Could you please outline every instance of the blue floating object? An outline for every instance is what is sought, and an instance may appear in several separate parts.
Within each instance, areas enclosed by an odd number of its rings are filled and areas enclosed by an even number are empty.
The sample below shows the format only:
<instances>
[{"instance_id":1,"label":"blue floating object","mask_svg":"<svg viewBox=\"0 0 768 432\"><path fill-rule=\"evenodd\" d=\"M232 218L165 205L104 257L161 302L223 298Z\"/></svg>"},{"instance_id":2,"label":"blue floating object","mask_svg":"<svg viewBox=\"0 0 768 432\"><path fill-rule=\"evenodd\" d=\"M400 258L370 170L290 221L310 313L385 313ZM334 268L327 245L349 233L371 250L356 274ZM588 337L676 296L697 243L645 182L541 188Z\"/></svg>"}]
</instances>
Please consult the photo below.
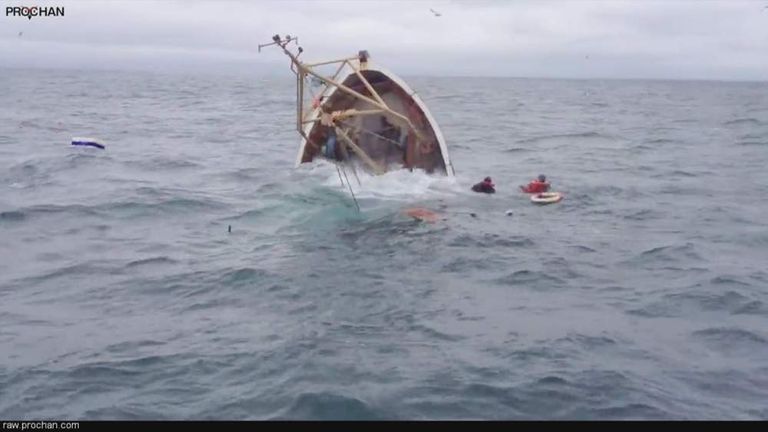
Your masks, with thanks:
<instances>
[{"instance_id":1,"label":"blue floating object","mask_svg":"<svg viewBox=\"0 0 768 432\"><path fill-rule=\"evenodd\" d=\"M84 146L93 147L101 149L105 149L105 145L100 142L100 141L93 138L77 137L73 137L71 144L73 146Z\"/></svg>"}]
</instances>

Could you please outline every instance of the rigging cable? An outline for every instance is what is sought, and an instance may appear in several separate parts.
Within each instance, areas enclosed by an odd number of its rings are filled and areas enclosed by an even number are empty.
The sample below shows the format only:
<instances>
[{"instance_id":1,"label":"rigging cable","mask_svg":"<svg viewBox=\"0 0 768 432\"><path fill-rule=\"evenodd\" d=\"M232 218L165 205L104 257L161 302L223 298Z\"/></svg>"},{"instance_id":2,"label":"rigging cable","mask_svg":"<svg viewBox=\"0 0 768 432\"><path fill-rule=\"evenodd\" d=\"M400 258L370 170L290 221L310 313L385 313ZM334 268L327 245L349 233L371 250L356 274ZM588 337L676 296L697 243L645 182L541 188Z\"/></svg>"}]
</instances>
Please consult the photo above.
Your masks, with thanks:
<instances>
[{"instance_id":1,"label":"rigging cable","mask_svg":"<svg viewBox=\"0 0 768 432\"><path fill-rule=\"evenodd\" d=\"M351 187L351 183L349 181L347 176L346 171L342 165L341 171L344 175L344 177L347 183L348 188L359 213L361 212L358 202ZM338 171L338 165L336 165Z\"/></svg>"}]
</instances>

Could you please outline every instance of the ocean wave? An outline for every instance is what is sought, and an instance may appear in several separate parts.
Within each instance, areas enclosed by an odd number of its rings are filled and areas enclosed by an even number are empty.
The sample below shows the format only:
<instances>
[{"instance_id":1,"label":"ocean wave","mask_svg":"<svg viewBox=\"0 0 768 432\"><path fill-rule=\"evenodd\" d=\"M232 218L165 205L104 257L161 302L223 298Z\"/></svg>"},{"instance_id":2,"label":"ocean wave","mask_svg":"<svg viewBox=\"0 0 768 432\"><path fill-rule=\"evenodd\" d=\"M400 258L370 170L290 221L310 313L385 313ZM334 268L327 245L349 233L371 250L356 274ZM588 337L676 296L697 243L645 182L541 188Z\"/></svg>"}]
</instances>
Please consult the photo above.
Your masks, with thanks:
<instances>
[{"instance_id":1,"label":"ocean wave","mask_svg":"<svg viewBox=\"0 0 768 432\"><path fill-rule=\"evenodd\" d=\"M211 298L205 300L197 301L190 303L186 303L182 305L179 305L178 313L186 313L206 310L226 308L235 308L242 304L242 301L238 299L228 298ZM202 290L191 295L195 296L198 294L208 290Z\"/></svg>"},{"instance_id":2,"label":"ocean wave","mask_svg":"<svg viewBox=\"0 0 768 432\"><path fill-rule=\"evenodd\" d=\"M748 126L758 126L762 124L758 119L750 117L740 118L729 120L724 122L723 125L728 126L739 126L743 125Z\"/></svg>"},{"instance_id":3,"label":"ocean wave","mask_svg":"<svg viewBox=\"0 0 768 432\"><path fill-rule=\"evenodd\" d=\"M717 286L722 285L734 286L739 287L748 287L753 285L740 279L736 277L730 276L718 276L710 280L710 283Z\"/></svg>"},{"instance_id":4,"label":"ocean wave","mask_svg":"<svg viewBox=\"0 0 768 432\"><path fill-rule=\"evenodd\" d=\"M680 118L670 121L674 124L688 124L699 123L701 119L695 118Z\"/></svg>"},{"instance_id":5,"label":"ocean wave","mask_svg":"<svg viewBox=\"0 0 768 432\"><path fill-rule=\"evenodd\" d=\"M686 368L667 374L673 379L679 383L684 385L700 397L696 400L697 409L693 413L688 415L689 418L721 420L726 419L753 420L762 420L766 418L755 414L766 410L763 401L768 397L768 393L765 381L766 371L764 367L750 368L745 369L741 367L721 364L713 369ZM717 400L738 400L740 409L735 411ZM717 399L709 401L700 398L710 396ZM742 359L748 353L742 352Z\"/></svg>"},{"instance_id":6,"label":"ocean wave","mask_svg":"<svg viewBox=\"0 0 768 432\"><path fill-rule=\"evenodd\" d=\"M237 220L242 220L257 219L269 213L270 209L276 209L276 206L273 207L254 209L246 211L230 217L222 219L226 221Z\"/></svg>"},{"instance_id":7,"label":"ocean wave","mask_svg":"<svg viewBox=\"0 0 768 432\"><path fill-rule=\"evenodd\" d=\"M584 245L571 245L570 247L582 253L593 253L597 252L597 250Z\"/></svg>"},{"instance_id":8,"label":"ocean wave","mask_svg":"<svg viewBox=\"0 0 768 432\"><path fill-rule=\"evenodd\" d=\"M683 260L703 261L703 258L698 253L694 244L689 242L683 245L672 245L655 247L644 251L634 257L630 262L642 264L643 263L659 263L667 265L672 262L679 262Z\"/></svg>"},{"instance_id":9,"label":"ocean wave","mask_svg":"<svg viewBox=\"0 0 768 432\"><path fill-rule=\"evenodd\" d=\"M0 213L0 221L7 221L11 222L22 221L28 216L22 211L4 211Z\"/></svg>"},{"instance_id":10,"label":"ocean wave","mask_svg":"<svg viewBox=\"0 0 768 432\"><path fill-rule=\"evenodd\" d=\"M640 154L647 151L655 150L655 148L649 145L643 144L638 144L631 146L629 149L630 152Z\"/></svg>"},{"instance_id":11,"label":"ocean wave","mask_svg":"<svg viewBox=\"0 0 768 432\"><path fill-rule=\"evenodd\" d=\"M653 209L642 209L640 210L633 210L623 216L624 220L645 221L656 219L659 219L663 214L657 210Z\"/></svg>"},{"instance_id":12,"label":"ocean wave","mask_svg":"<svg viewBox=\"0 0 768 432\"><path fill-rule=\"evenodd\" d=\"M760 133L749 132L739 135L738 138L740 140L761 140L765 137L764 134Z\"/></svg>"},{"instance_id":13,"label":"ocean wave","mask_svg":"<svg viewBox=\"0 0 768 432\"><path fill-rule=\"evenodd\" d=\"M67 277L83 278L91 276L102 275L114 275L120 273L120 268L115 265L109 265L104 263L90 262L82 262L80 263L68 265L33 276L26 277L22 279L14 281L20 285L36 285L44 282Z\"/></svg>"},{"instance_id":14,"label":"ocean wave","mask_svg":"<svg viewBox=\"0 0 768 432\"><path fill-rule=\"evenodd\" d=\"M94 161L112 161L111 157L100 152L99 153L78 149L72 149L72 152L63 155L59 154L54 156L31 159L11 165L2 180L9 183L18 183L25 186L37 186L55 183L61 174L67 171L75 170L79 170L94 163Z\"/></svg>"},{"instance_id":15,"label":"ocean wave","mask_svg":"<svg viewBox=\"0 0 768 432\"><path fill-rule=\"evenodd\" d=\"M98 399L118 389L125 389L125 382L130 382L133 388L147 388L156 385L167 387L173 379L183 374L191 368L185 367L188 363L188 356L184 354L169 354L165 355L143 355L121 360L113 360L85 361L70 367L44 370L48 384L45 389L50 392L65 392L69 398L93 398ZM88 416L98 416L105 408L96 401L86 409ZM138 416L146 415L149 411L143 408L139 408ZM132 355L125 351L119 354L109 354L110 357ZM77 413L78 418L85 413ZM117 405L112 408L121 407Z\"/></svg>"},{"instance_id":16,"label":"ocean wave","mask_svg":"<svg viewBox=\"0 0 768 432\"><path fill-rule=\"evenodd\" d=\"M167 420L172 420L172 417L168 417L167 412L160 410L154 410L143 408L139 408L131 406L112 406L86 410L80 415L73 416L73 418L82 418L88 421L138 421L152 419L156 421Z\"/></svg>"},{"instance_id":17,"label":"ocean wave","mask_svg":"<svg viewBox=\"0 0 768 432\"><path fill-rule=\"evenodd\" d=\"M23 162L11 165L3 178L3 182L12 183L26 184L28 185L42 182L51 179L53 173L49 171L49 167L43 166L46 162L37 160L30 160Z\"/></svg>"},{"instance_id":18,"label":"ocean wave","mask_svg":"<svg viewBox=\"0 0 768 432\"><path fill-rule=\"evenodd\" d=\"M377 411L362 399L329 392L304 392L294 398L289 407L268 420L307 420L326 421L330 420L363 421L378 420L382 419Z\"/></svg>"},{"instance_id":19,"label":"ocean wave","mask_svg":"<svg viewBox=\"0 0 768 432\"><path fill-rule=\"evenodd\" d=\"M607 347L614 347L618 345L618 342L613 338L606 336L596 336L573 333L575 334L570 334L564 338L555 342L566 342L577 345L580 348L588 351L599 348Z\"/></svg>"},{"instance_id":20,"label":"ocean wave","mask_svg":"<svg viewBox=\"0 0 768 432\"><path fill-rule=\"evenodd\" d=\"M679 292L663 295L659 300L638 308L629 310L629 314L647 317L679 317L701 312L724 312L734 315L768 315L768 305L749 294L731 290L723 292L719 291L709 291L698 285L688 289L696 291Z\"/></svg>"},{"instance_id":21,"label":"ocean wave","mask_svg":"<svg viewBox=\"0 0 768 432\"><path fill-rule=\"evenodd\" d=\"M129 201L121 201L91 205L72 204L56 205L39 205L17 209L5 212L11 220L19 221L54 215L64 215L70 217L97 217L109 214L120 217L155 216L165 214L177 214L191 211L214 210L225 208L223 204L215 200L202 198L198 199L176 198L155 202Z\"/></svg>"},{"instance_id":22,"label":"ocean wave","mask_svg":"<svg viewBox=\"0 0 768 432\"><path fill-rule=\"evenodd\" d=\"M57 157L47 160L49 166L42 167L46 170L58 171L79 169L97 162L102 164L106 161L110 161L113 159L111 155L104 151L97 151L92 148L86 147L79 147L75 148L71 148L71 152L62 159Z\"/></svg>"},{"instance_id":23,"label":"ocean wave","mask_svg":"<svg viewBox=\"0 0 768 432\"><path fill-rule=\"evenodd\" d=\"M9 216L11 220L20 221L32 218L51 215L64 214L80 217L98 215L98 209L93 207L79 204L65 205L36 205L6 212Z\"/></svg>"},{"instance_id":24,"label":"ocean wave","mask_svg":"<svg viewBox=\"0 0 768 432\"><path fill-rule=\"evenodd\" d=\"M105 351L111 353L118 355L124 355L127 353L132 353L142 349L156 347L165 345L165 342L154 340L145 339L143 340L135 340L120 342L106 346Z\"/></svg>"},{"instance_id":25,"label":"ocean wave","mask_svg":"<svg viewBox=\"0 0 768 432\"><path fill-rule=\"evenodd\" d=\"M149 369L172 363L171 358L177 355L169 356L150 355L126 360L103 361L91 362L84 362L68 369L54 372L58 375L62 375L66 380L99 382L116 384L125 379L137 378L143 376L147 379L151 375L146 373L145 369Z\"/></svg>"},{"instance_id":26,"label":"ocean wave","mask_svg":"<svg viewBox=\"0 0 768 432\"><path fill-rule=\"evenodd\" d=\"M489 270L497 267L498 263L492 260L485 258L463 258L459 257L453 259L448 263L442 266L441 271L447 273L462 273L475 270Z\"/></svg>"},{"instance_id":27,"label":"ocean wave","mask_svg":"<svg viewBox=\"0 0 768 432\"><path fill-rule=\"evenodd\" d=\"M739 307L733 310L732 313L736 315L755 315L768 316L768 305L764 302L756 300L751 300L753 301L748 301Z\"/></svg>"},{"instance_id":28,"label":"ocean wave","mask_svg":"<svg viewBox=\"0 0 768 432\"><path fill-rule=\"evenodd\" d=\"M561 287L566 285L565 280L559 278L552 275L547 271L519 270L505 276L495 279L495 282L505 285L525 285L534 288L544 288Z\"/></svg>"},{"instance_id":29,"label":"ocean wave","mask_svg":"<svg viewBox=\"0 0 768 432\"><path fill-rule=\"evenodd\" d=\"M768 353L768 338L755 332L736 327L712 327L692 332L692 337L704 343L713 348L726 353L737 354L734 350L745 352L758 353Z\"/></svg>"},{"instance_id":30,"label":"ocean wave","mask_svg":"<svg viewBox=\"0 0 768 432\"><path fill-rule=\"evenodd\" d=\"M252 168L243 168L225 173L226 175L235 180L239 180L248 181L248 182L257 180L259 178L259 174L263 174L263 171L258 169ZM259 185L260 190L265 185ZM276 184L275 182L270 184Z\"/></svg>"},{"instance_id":31,"label":"ocean wave","mask_svg":"<svg viewBox=\"0 0 768 432\"><path fill-rule=\"evenodd\" d=\"M128 166L134 166L148 171L161 170L176 170L197 168L201 168L202 164L186 159L162 157L154 157L145 159L124 161L123 163Z\"/></svg>"},{"instance_id":32,"label":"ocean wave","mask_svg":"<svg viewBox=\"0 0 768 432\"><path fill-rule=\"evenodd\" d=\"M121 201L91 206L98 212L115 214L120 217L151 217L164 214L184 214L190 211L218 210L226 207L224 204L216 200L209 198L175 198L154 202L132 201Z\"/></svg>"},{"instance_id":33,"label":"ocean wave","mask_svg":"<svg viewBox=\"0 0 768 432\"><path fill-rule=\"evenodd\" d=\"M654 178L661 177L667 177L671 176L676 177L686 177L693 178L708 174L708 173L697 174L689 171L679 170L672 170L674 171L653 176Z\"/></svg>"},{"instance_id":34,"label":"ocean wave","mask_svg":"<svg viewBox=\"0 0 768 432\"><path fill-rule=\"evenodd\" d=\"M609 370L588 370L565 378L548 376L517 386L514 390L521 402L514 404L517 408L533 418L547 418L575 420L608 419L648 419L652 420L674 418L674 415L656 404L654 390L633 377Z\"/></svg>"},{"instance_id":35,"label":"ocean wave","mask_svg":"<svg viewBox=\"0 0 768 432\"><path fill-rule=\"evenodd\" d=\"M504 150L507 153L521 153L533 151L529 148L517 147L510 147Z\"/></svg>"},{"instance_id":36,"label":"ocean wave","mask_svg":"<svg viewBox=\"0 0 768 432\"><path fill-rule=\"evenodd\" d=\"M531 237L521 236L504 236L497 234L485 233L481 235L463 234L448 242L448 246L455 247L460 247L488 249L497 247L504 248L529 248L535 245Z\"/></svg>"},{"instance_id":37,"label":"ocean wave","mask_svg":"<svg viewBox=\"0 0 768 432\"><path fill-rule=\"evenodd\" d=\"M621 195L625 192L621 187L610 185L600 185L591 187L586 191L589 192L588 196L596 196L600 197L607 196L617 196Z\"/></svg>"},{"instance_id":38,"label":"ocean wave","mask_svg":"<svg viewBox=\"0 0 768 432\"><path fill-rule=\"evenodd\" d=\"M186 308L193 304L199 303L203 300L209 300L206 296L231 296L238 290L245 288L262 291L275 282L275 275L268 271L250 267L220 269L215 271L199 271L172 273L172 267L167 266L168 271L159 276L144 277L141 289L137 288L135 292L155 296L163 296L172 295L179 299L190 299L183 302L176 302L177 307ZM218 301L223 297L217 297Z\"/></svg>"},{"instance_id":39,"label":"ocean wave","mask_svg":"<svg viewBox=\"0 0 768 432\"><path fill-rule=\"evenodd\" d=\"M466 94L441 94L437 95L430 96L429 100L440 101L455 101L455 103L460 103L466 100Z\"/></svg>"},{"instance_id":40,"label":"ocean wave","mask_svg":"<svg viewBox=\"0 0 768 432\"><path fill-rule=\"evenodd\" d=\"M666 420L679 419L678 415L668 411L663 408L641 403L625 403L603 408L596 408L583 413L574 414L576 417L620 420L624 421L631 420Z\"/></svg>"},{"instance_id":41,"label":"ocean wave","mask_svg":"<svg viewBox=\"0 0 768 432\"><path fill-rule=\"evenodd\" d=\"M672 144L678 142L678 141L668 138L655 138L653 139L649 139L644 141L645 143L650 144Z\"/></svg>"},{"instance_id":42,"label":"ocean wave","mask_svg":"<svg viewBox=\"0 0 768 432\"><path fill-rule=\"evenodd\" d=\"M438 341L453 342L458 342L466 339L466 337L458 335L454 335L439 331L431 327L425 325L417 324L408 327L408 331L416 331L422 334L428 340Z\"/></svg>"},{"instance_id":43,"label":"ocean wave","mask_svg":"<svg viewBox=\"0 0 768 432\"><path fill-rule=\"evenodd\" d=\"M261 280L265 277L271 276L271 274L263 270L246 267L247 268L229 269L224 271L216 278L226 286L231 286L235 287L249 284L255 281Z\"/></svg>"},{"instance_id":44,"label":"ocean wave","mask_svg":"<svg viewBox=\"0 0 768 432\"><path fill-rule=\"evenodd\" d=\"M160 265L175 264L179 262L169 257L162 256L158 256L160 257L155 257L137 260L132 261L125 265L129 268L150 265Z\"/></svg>"},{"instance_id":45,"label":"ocean wave","mask_svg":"<svg viewBox=\"0 0 768 432\"><path fill-rule=\"evenodd\" d=\"M570 381L562 377L558 376L546 376L536 380L536 385L543 385L548 386L550 385L561 386L570 384Z\"/></svg>"},{"instance_id":46,"label":"ocean wave","mask_svg":"<svg viewBox=\"0 0 768 432\"><path fill-rule=\"evenodd\" d=\"M587 131L585 132L581 132L557 134L543 135L520 139L514 142L518 144L532 144L539 143L543 141L554 140L567 140L572 139L576 140L581 139L589 139L612 140L616 138L594 131Z\"/></svg>"}]
</instances>

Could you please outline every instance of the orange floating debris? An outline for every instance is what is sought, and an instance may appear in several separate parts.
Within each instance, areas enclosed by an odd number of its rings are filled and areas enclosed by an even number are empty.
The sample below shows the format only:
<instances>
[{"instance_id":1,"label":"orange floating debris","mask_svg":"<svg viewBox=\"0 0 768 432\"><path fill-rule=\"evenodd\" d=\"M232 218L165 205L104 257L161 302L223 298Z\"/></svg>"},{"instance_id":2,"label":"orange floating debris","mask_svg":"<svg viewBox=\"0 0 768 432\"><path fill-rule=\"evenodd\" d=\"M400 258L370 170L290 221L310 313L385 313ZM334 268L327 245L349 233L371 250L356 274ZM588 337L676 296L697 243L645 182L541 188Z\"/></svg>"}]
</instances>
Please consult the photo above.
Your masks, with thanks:
<instances>
[{"instance_id":1,"label":"orange floating debris","mask_svg":"<svg viewBox=\"0 0 768 432\"><path fill-rule=\"evenodd\" d=\"M438 214L429 210L422 208L410 208L403 210L405 214L415 219L427 222L433 223L438 220Z\"/></svg>"}]
</instances>

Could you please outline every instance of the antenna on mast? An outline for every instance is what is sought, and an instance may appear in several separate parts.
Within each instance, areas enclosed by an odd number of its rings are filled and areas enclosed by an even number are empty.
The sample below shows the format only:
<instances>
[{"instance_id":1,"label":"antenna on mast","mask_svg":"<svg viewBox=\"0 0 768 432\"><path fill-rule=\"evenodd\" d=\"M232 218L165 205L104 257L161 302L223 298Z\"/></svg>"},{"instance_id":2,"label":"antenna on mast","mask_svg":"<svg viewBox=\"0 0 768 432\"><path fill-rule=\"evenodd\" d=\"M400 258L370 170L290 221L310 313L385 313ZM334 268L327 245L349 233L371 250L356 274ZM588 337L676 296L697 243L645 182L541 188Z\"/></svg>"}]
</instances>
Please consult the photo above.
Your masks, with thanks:
<instances>
[{"instance_id":1,"label":"antenna on mast","mask_svg":"<svg viewBox=\"0 0 768 432\"><path fill-rule=\"evenodd\" d=\"M284 39L279 36L277 34L272 37L273 42L264 44L258 44L258 52L261 52L261 49L265 47L274 45L278 45L285 49L286 45L291 42L298 44L298 37L293 37L290 35L286 35Z\"/></svg>"}]
</instances>

